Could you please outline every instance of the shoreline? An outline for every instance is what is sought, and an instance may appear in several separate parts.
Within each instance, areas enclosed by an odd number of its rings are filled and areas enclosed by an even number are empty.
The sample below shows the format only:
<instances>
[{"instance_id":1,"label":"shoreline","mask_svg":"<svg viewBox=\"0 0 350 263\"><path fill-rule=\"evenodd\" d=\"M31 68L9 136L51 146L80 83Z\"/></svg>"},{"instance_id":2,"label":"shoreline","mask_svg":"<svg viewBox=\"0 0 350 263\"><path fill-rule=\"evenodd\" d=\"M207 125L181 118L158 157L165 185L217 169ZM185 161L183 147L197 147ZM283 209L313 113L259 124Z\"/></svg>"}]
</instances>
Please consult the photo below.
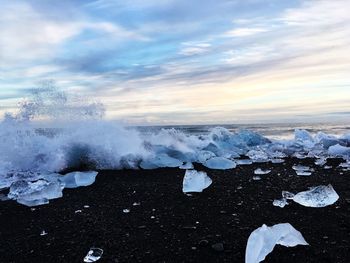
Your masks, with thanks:
<instances>
[{"instance_id":1,"label":"shoreline","mask_svg":"<svg viewBox=\"0 0 350 263\"><path fill-rule=\"evenodd\" d=\"M188 196L182 193L182 181L185 171L175 168L165 168L153 170L112 170L100 171L94 184L90 186L64 190L63 198L51 200L49 204L32 208L18 204L14 201L0 202L0 248L1 262L81 262L91 247L98 247L104 250L103 257L97 262L244 262L246 243L251 232L263 224L291 223L301 233L310 246L300 246L288 248L277 245L264 262L350 262L350 171L343 171L336 166L342 161L338 159L329 159L327 165L333 165L332 169L326 170L315 165L313 159L286 158L283 164L261 163L239 166L231 170L212 170L196 164L195 169L206 172L213 182L204 192ZM341 198L334 204L323 208L313 208L305 207L293 202L283 208L272 206L273 199L279 199L283 190L297 192L322 184L326 185L331 184ZM291 167L296 164L308 165L316 170L309 177L297 176ZM263 175L259 181L252 180L256 168L272 169L271 174ZM130 213L124 213L123 209L129 209ZM42 229L48 234L41 236Z\"/></svg>"}]
</instances>

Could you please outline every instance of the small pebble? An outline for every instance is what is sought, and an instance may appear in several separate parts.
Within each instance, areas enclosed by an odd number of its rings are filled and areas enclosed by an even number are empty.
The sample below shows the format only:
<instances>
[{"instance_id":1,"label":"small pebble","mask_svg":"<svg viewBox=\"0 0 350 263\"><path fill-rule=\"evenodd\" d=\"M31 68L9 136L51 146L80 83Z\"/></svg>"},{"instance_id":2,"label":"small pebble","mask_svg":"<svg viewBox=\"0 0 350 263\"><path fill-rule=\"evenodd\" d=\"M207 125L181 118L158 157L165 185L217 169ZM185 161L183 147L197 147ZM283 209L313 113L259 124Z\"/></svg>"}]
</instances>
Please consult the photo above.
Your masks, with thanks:
<instances>
[{"instance_id":1,"label":"small pebble","mask_svg":"<svg viewBox=\"0 0 350 263\"><path fill-rule=\"evenodd\" d=\"M224 247L223 243L217 243L212 245L212 249L218 252L220 252L224 251Z\"/></svg>"}]
</instances>

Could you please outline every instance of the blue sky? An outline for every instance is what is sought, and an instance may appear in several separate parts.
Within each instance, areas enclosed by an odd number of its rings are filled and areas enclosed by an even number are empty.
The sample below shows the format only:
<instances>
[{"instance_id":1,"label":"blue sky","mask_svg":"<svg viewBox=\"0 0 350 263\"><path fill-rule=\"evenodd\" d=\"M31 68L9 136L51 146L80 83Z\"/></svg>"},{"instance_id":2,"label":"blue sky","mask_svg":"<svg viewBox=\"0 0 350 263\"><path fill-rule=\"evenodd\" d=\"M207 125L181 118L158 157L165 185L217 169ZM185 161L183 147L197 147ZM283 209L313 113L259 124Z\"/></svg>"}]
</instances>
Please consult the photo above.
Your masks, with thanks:
<instances>
[{"instance_id":1,"label":"blue sky","mask_svg":"<svg viewBox=\"0 0 350 263\"><path fill-rule=\"evenodd\" d=\"M54 1L36 0L30 1L0 0L0 115L7 111L13 111L21 98L28 96L28 91L44 80L52 79L61 90L90 97L105 103L108 119L116 119L135 124L167 124L323 121L346 121L350 119L350 17L348 13L350 2L346 0L292 0L288 1L274 0L157 0L138 0Z\"/></svg>"}]
</instances>

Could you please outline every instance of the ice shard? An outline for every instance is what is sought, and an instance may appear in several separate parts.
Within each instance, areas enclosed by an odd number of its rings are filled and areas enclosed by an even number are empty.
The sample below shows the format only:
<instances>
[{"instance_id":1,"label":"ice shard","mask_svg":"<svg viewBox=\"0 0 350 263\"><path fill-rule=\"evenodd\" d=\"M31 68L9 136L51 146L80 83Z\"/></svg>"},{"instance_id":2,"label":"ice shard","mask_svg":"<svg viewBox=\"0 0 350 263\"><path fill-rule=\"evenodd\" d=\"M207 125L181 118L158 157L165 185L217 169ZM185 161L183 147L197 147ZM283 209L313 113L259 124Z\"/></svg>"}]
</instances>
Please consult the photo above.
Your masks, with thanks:
<instances>
[{"instance_id":1,"label":"ice shard","mask_svg":"<svg viewBox=\"0 0 350 263\"><path fill-rule=\"evenodd\" d=\"M99 260L102 256L103 254L103 250L100 248L92 248L88 251L87 255L84 258L84 262L95 262Z\"/></svg>"},{"instance_id":2,"label":"ice shard","mask_svg":"<svg viewBox=\"0 0 350 263\"><path fill-rule=\"evenodd\" d=\"M203 165L211 169L218 169L223 170L228 169L232 169L236 167L236 163L234 161L221 157L213 157L205 162Z\"/></svg>"},{"instance_id":3,"label":"ice shard","mask_svg":"<svg viewBox=\"0 0 350 263\"><path fill-rule=\"evenodd\" d=\"M264 224L262 227L258 228L251 233L248 239L246 250L245 259L245 263L257 263L263 261L268 254L272 252L276 244L282 245L288 247L293 247L299 245L308 245L301 233L294 228L291 224L287 223L280 223L282 224L277 224L271 227L269 227Z\"/></svg>"},{"instance_id":4,"label":"ice shard","mask_svg":"<svg viewBox=\"0 0 350 263\"><path fill-rule=\"evenodd\" d=\"M259 175L263 175L267 174L271 172L272 171L268 169L264 170L261 170L263 169L259 168L255 170L254 173L254 174Z\"/></svg>"},{"instance_id":5,"label":"ice shard","mask_svg":"<svg viewBox=\"0 0 350 263\"><path fill-rule=\"evenodd\" d=\"M82 186L88 186L94 183L97 175L98 173L94 171L90 171L86 172L72 172L60 177L59 180L63 183L65 184L65 188L76 188Z\"/></svg>"},{"instance_id":6,"label":"ice shard","mask_svg":"<svg viewBox=\"0 0 350 263\"><path fill-rule=\"evenodd\" d=\"M58 182L59 181L54 182L50 182L45 180L38 180L34 182L22 181L18 181L12 184L9 192L8 197L15 200L19 203L28 206L34 206L41 205L49 203L49 200L62 197L63 185Z\"/></svg>"},{"instance_id":7,"label":"ice shard","mask_svg":"<svg viewBox=\"0 0 350 263\"><path fill-rule=\"evenodd\" d=\"M323 207L331 205L335 203L339 198L338 194L336 192L333 188L330 184L326 186L323 185L311 188L307 191L300 192L298 193L292 198L294 202L296 202L304 206L311 207Z\"/></svg>"},{"instance_id":8,"label":"ice shard","mask_svg":"<svg viewBox=\"0 0 350 263\"><path fill-rule=\"evenodd\" d=\"M203 190L211 185L212 181L207 175L205 172L193 170L186 170L185 175L183 181L183 191L184 193L195 192L202 192Z\"/></svg>"}]
</instances>

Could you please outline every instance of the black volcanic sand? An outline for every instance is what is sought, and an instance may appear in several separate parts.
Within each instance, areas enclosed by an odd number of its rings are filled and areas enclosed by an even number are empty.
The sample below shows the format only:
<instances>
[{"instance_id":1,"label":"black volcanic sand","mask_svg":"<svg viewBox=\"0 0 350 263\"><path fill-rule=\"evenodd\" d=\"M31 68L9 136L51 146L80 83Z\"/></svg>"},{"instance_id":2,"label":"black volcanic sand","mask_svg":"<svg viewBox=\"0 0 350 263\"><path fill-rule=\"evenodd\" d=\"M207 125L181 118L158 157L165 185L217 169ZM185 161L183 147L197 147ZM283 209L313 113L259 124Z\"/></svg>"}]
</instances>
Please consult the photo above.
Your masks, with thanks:
<instances>
[{"instance_id":1,"label":"black volcanic sand","mask_svg":"<svg viewBox=\"0 0 350 263\"><path fill-rule=\"evenodd\" d=\"M92 186L75 189L65 189L63 198L51 200L49 204L32 209L10 201L0 202L0 262L82 262L90 247L98 247L104 250L103 258L98 262L244 262L246 243L251 232L263 224L271 225L288 222L301 232L310 246L298 246L291 249L277 245L273 252L267 256L265 262L315 262L350 263L350 172L336 168L341 160L329 160L328 164L334 165L334 169L326 170L313 165L313 160L288 159L284 164L273 164L269 163L240 166L233 170L219 171L197 166L197 170L205 170L213 180L213 184L202 193L188 196L182 193L182 182L185 170L176 169L101 171ZM335 204L324 208L308 208L293 202L283 209L272 205L273 200L280 198L282 190L297 192L305 190L309 187L331 183L341 198ZM292 168L293 163L311 165L316 169L311 177L296 176ZM271 174L261 176L263 180L257 181L252 180L254 168L272 168ZM42 229L49 233L44 236L39 236ZM130 213L124 213L122 209L130 209ZM132 206L136 202L140 202L140 206Z\"/></svg>"}]
</instances>

